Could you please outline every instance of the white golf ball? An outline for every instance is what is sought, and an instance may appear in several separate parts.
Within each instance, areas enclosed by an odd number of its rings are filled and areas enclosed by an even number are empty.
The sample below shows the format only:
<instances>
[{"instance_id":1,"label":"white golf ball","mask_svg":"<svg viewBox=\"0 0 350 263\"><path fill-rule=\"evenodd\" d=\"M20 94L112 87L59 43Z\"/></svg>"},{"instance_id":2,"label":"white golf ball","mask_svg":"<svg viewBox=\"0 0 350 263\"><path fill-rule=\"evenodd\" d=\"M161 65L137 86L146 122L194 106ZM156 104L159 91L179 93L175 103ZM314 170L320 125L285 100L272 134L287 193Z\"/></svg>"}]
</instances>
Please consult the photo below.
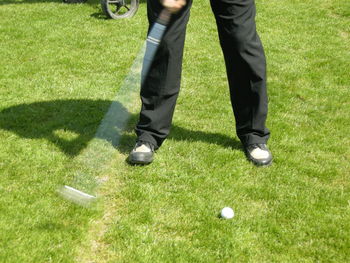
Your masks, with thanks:
<instances>
[{"instance_id":1,"label":"white golf ball","mask_svg":"<svg viewBox=\"0 0 350 263\"><path fill-rule=\"evenodd\" d=\"M230 219L234 217L234 212L232 208L228 207L224 207L221 211L221 218L228 219Z\"/></svg>"}]
</instances>

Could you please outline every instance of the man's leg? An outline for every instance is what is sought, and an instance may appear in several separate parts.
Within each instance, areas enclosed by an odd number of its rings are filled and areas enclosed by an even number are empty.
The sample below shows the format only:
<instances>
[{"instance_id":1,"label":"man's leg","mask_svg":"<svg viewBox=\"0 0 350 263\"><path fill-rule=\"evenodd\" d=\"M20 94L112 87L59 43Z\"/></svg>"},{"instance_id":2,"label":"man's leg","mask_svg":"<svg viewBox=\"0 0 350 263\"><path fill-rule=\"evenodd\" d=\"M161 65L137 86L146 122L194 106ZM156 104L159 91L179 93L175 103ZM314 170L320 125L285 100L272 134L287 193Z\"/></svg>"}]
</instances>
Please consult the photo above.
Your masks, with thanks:
<instances>
[{"instance_id":1,"label":"man's leg","mask_svg":"<svg viewBox=\"0 0 350 263\"><path fill-rule=\"evenodd\" d=\"M248 146L266 144L270 134L265 125L268 107L268 101L266 85L266 61L262 44L256 31L255 16L255 4L254 0L211 0L212 9L216 19L221 47L224 55L226 67L230 90L230 97L236 121L236 132L246 150ZM266 155L270 162L271 153L269 156Z\"/></svg>"},{"instance_id":2,"label":"man's leg","mask_svg":"<svg viewBox=\"0 0 350 263\"><path fill-rule=\"evenodd\" d=\"M169 134L174 110L180 87L183 51L187 23L189 19L191 0L179 13L173 14L169 24L157 51L148 74L141 88L141 96L142 106L138 123L135 129L137 136L137 142L134 148L129 155L128 161L133 164L148 164L152 162L154 150L160 147L163 142ZM158 0L147 0L148 16L150 27L154 24L163 8Z\"/></svg>"},{"instance_id":3,"label":"man's leg","mask_svg":"<svg viewBox=\"0 0 350 263\"><path fill-rule=\"evenodd\" d=\"M142 106L138 123L135 130L139 140L153 144L155 149L159 148L169 133L176 102L180 87L183 51L185 38L186 27L189 19L191 1L178 13L173 15L168 27L160 44L149 72L144 84L141 88L141 96ZM158 0L147 0L148 16L150 27L155 22L160 12L163 8Z\"/></svg>"}]
</instances>

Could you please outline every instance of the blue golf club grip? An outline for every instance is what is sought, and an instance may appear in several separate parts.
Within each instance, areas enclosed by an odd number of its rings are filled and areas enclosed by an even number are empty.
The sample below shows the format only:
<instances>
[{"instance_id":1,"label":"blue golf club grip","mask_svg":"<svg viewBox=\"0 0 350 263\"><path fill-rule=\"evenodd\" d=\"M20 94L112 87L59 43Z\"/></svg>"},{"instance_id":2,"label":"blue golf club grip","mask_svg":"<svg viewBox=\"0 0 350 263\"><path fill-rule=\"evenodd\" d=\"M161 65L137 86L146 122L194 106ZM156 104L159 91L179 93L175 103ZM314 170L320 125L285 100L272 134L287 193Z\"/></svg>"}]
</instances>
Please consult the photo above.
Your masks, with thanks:
<instances>
[{"instance_id":1,"label":"blue golf club grip","mask_svg":"<svg viewBox=\"0 0 350 263\"><path fill-rule=\"evenodd\" d=\"M170 12L166 9L163 9L160 14L157 20L152 27L148 35L147 40L146 49L144 57L141 78L141 84L142 86L147 76L157 50L165 31L168 24L171 16Z\"/></svg>"}]
</instances>

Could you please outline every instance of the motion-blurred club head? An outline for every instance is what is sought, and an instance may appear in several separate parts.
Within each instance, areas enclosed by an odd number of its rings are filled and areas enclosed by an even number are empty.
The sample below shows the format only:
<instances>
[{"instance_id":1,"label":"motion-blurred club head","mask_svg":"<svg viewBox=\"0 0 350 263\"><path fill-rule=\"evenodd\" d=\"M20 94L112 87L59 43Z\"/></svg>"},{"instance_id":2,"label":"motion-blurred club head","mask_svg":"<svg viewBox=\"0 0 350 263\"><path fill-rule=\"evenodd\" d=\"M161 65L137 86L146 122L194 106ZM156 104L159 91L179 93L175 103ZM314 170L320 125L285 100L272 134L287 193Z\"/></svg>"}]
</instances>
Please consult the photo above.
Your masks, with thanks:
<instances>
[{"instance_id":1,"label":"motion-blurred club head","mask_svg":"<svg viewBox=\"0 0 350 263\"><path fill-rule=\"evenodd\" d=\"M91 206L96 200L97 199L95 196L85 193L74 188L69 186L65 185L58 190L58 192L63 198L76 204L87 208Z\"/></svg>"}]
</instances>

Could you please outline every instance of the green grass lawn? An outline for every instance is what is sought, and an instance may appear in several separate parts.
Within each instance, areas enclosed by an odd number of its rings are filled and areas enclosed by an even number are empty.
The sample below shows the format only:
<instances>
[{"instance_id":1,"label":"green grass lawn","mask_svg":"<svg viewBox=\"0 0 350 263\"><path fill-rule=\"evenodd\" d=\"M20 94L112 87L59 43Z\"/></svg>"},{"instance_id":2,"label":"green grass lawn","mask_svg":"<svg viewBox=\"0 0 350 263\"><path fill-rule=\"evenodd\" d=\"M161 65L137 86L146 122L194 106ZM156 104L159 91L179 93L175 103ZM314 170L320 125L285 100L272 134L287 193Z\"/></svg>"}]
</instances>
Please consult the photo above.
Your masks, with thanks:
<instances>
[{"instance_id":1,"label":"green grass lawn","mask_svg":"<svg viewBox=\"0 0 350 263\"><path fill-rule=\"evenodd\" d=\"M118 148L99 176L104 182L98 190L101 197L93 209L86 209L62 200L56 193L57 186L73 181L74 163L86 150L108 108L125 79L144 41L147 30L146 5L143 0L136 16L127 20L107 20L102 13L98 1L90 0L86 4L67 5L58 0L1 0L0 9L0 262L349 262L350 256L350 73L350 2L346 0L257 0L257 25L268 59L269 114L268 125L272 133L269 145L274 155L274 164L267 168L257 168L246 160L235 132L223 61L214 21L208 1L194 1L186 42L182 86L170 137L157 153L155 162L148 167L133 167L125 163L128 152L133 146L136 137L132 130L137 120L138 100L130 110L132 116ZM217 215L224 206L231 206L237 215L231 220L220 220Z\"/></svg>"}]
</instances>

